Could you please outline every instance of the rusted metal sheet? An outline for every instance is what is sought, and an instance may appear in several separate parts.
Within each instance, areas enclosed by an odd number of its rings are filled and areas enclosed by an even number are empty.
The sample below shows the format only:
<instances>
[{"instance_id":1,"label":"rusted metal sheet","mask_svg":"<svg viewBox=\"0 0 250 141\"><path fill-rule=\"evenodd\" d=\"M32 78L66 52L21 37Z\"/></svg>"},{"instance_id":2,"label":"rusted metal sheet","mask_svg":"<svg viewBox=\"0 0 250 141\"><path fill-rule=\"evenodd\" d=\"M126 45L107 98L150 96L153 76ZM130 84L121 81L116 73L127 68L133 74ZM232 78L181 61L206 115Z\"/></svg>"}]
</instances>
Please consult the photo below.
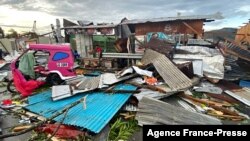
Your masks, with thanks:
<instances>
[{"instance_id":1,"label":"rusted metal sheet","mask_svg":"<svg viewBox=\"0 0 250 141\"><path fill-rule=\"evenodd\" d=\"M149 42L145 44L145 47L149 49L151 49L158 52L168 55L168 54L172 54L174 45L170 43L157 39L153 38L151 38Z\"/></svg>"},{"instance_id":2,"label":"rusted metal sheet","mask_svg":"<svg viewBox=\"0 0 250 141\"><path fill-rule=\"evenodd\" d=\"M158 72L171 89L176 90L180 90L188 88L192 86L192 84L191 80L176 67L166 56L155 51L148 49L147 49L142 59L142 63L147 65L148 64L153 63L154 66Z\"/></svg>"},{"instance_id":3,"label":"rusted metal sheet","mask_svg":"<svg viewBox=\"0 0 250 141\"><path fill-rule=\"evenodd\" d=\"M138 109L136 116L139 125L157 125L161 124L174 125L182 124L180 125L187 124L192 124L194 125L201 124L205 125L210 124L222 124L221 121L215 118L209 116L186 110L183 108L177 107L162 101L147 97L143 97L141 101L139 102Z\"/></svg>"},{"instance_id":4,"label":"rusted metal sheet","mask_svg":"<svg viewBox=\"0 0 250 141\"><path fill-rule=\"evenodd\" d=\"M229 91L234 90L239 90L243 87L239 87L241 86L235 84L235 83L230 82L228 81L222 80L217 84L215 85L223 89L224 90L231 90Z\"/></svg>"}]
</instances>

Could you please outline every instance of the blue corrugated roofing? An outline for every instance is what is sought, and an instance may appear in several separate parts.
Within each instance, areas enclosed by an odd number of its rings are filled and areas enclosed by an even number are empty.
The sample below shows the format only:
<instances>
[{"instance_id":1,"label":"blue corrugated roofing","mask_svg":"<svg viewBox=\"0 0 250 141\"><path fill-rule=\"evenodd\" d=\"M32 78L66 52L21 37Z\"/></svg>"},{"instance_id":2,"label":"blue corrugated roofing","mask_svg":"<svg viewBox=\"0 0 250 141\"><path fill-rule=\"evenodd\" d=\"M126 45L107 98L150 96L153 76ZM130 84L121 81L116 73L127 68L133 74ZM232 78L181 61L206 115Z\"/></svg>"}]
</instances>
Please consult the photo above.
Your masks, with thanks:
<instances>
[{"instance_id":1,"label":"blue corrugated roofing","mask_svg":"<svg viewBox=\"0 0 250 141\"><path fill-rule=\"evenodd\" d=\"M240 80L239 86L240 85L242 87L249 87L250 89L250 81L248 81Z\"/></svg>"},{"instance_id":2,"label":"blue corrugated roofing","mask_svg":"<svg viewBox=\"0 0 250 141\"><path fill-rule=\"evenodd\" d=\"M85 128L93 132L98 133L105 127L122 106L128 99L132 94L124 94L119 93L111 94L106 94L102 92L90 92L76 95L62 100L56 101L52 101L51 95L51 91L46 91L28 98L29 105L24 107L32 112L33 112L43 116L47 118L51 117L53 114L61 110L68 105L78 100L84 96L88 94L86 101L87 108L84 110L82 102L69 110L65 119L63 123L69 125L71 125ZM116 86L116 89L121 90L135 90L136 88L135 86L121 84ZM64 115L61 115L54 119L60 122Z\"/></svg>"}]
</instances>

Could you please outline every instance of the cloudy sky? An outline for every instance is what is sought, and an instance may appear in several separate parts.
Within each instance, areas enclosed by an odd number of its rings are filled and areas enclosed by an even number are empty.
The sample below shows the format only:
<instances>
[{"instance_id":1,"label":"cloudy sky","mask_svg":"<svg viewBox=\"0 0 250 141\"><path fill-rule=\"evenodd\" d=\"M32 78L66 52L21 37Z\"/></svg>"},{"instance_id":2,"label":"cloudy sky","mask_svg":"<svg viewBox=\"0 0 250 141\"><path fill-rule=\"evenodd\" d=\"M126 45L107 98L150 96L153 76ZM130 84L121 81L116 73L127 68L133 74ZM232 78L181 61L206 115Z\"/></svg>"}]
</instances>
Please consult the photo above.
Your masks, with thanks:
<instances>
[{"instance_id":1,"label":"cloudy sky","mask_svg":"<svg viewBox=\"0 0 250 141\"><path fill-rule=\"evenodd\" d=\"M119 23L122 18L126 17L129 19L139 19L150 18L167 17L176 16L178 11L183 15L202 15L213 14L220 11L225 18L221 20L209 23L206 23L205 30L218 29L224 27L238 27L250 19L250 0L0 0L0 25L7 31L9 27L5 25L12 25L23 28L15 28L19 31L29 31L33 25L33 21L36 19L38 31L43 32L47 30L50 31L50 25L51 23L55 24L55 19L58 18L60 19L65 18L73 21L80 20L87 20L95 22L93 23L102 22L108 22Z\"/></svg>"}]
</instances>

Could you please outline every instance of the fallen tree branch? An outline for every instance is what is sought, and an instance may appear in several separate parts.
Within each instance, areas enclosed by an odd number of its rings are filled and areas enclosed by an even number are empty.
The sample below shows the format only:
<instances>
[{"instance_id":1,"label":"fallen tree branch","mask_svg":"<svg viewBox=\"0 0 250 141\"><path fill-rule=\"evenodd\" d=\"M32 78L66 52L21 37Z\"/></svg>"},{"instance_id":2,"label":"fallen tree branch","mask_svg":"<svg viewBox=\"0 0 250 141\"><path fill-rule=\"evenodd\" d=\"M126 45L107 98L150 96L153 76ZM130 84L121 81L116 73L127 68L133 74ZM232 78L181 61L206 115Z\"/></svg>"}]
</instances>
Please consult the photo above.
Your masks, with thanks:
<instances>
[{"instance_id":1,"label":"fallen tree branch","mask_svg":"<svg viewBox=\"0 0 250 141\"><path fill-rule=\"evenodd\" d=\"M43 121L41 121L33 125L30 128L20 131L21 132L9 133L2 135L0 135L0 139L9 137L16 136L26 133L33 130L38 127L42 125L48 121L50 121L55 118L69 110L71 108L72 108L82 102L85 98L84 96L83 98L82 98L66 107L62 110L61 111L54 114L49 118Z\"/></svg>"}]
</instances>

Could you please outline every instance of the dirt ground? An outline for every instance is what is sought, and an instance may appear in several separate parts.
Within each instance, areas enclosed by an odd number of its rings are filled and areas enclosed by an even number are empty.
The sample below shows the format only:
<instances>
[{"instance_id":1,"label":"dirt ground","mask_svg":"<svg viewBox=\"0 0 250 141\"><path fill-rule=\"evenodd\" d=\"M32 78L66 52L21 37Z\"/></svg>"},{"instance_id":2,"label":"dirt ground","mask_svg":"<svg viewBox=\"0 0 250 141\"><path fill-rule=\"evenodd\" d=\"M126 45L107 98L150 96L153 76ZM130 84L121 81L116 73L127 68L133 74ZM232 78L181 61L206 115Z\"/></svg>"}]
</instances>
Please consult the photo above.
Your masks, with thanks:
<instances>
[{"instance_id":1,"label":"dirt ground","mask_svg":"<svg viewBox=\"0 0 250 141\"><path fill-rule=\"evenodd\" d=\"M8 133L11 128L12 127L19 124L19 119L13 115L11 114L12 115L6 114L8 115L3 114L5 115L0 114L0 127L2 130L2 134ZM18 136L6 138L4 139L0 139L0 141L27 141L31 136L31 132L28 132L28 133ZM0 101L2 101L4 99L10 98L10 95L6 93L1 93L0 96ZM4 110L0 109L0 113L2 113L2 111ZM3 89L5 88L0 87L0 88L0 92L2 88Z\"/></svg>"}]
</instances>

